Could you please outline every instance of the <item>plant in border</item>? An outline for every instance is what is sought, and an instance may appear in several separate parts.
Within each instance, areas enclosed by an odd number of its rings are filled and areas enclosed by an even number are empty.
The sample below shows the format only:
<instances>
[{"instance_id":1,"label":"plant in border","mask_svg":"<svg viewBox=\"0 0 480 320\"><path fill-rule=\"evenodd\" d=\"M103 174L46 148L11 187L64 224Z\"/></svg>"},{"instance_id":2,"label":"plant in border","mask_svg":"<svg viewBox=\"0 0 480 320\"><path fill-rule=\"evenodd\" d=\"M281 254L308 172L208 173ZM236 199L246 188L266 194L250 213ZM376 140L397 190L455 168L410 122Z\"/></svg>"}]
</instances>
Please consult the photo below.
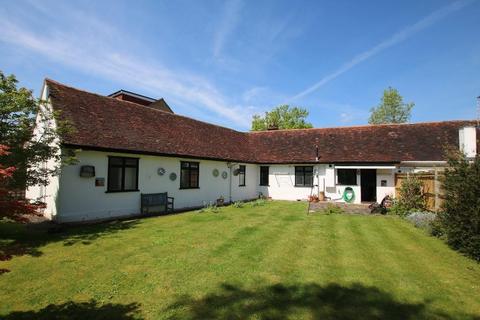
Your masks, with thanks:
<instances>
[{"instance_id":1,"label":"plant in border","mask_svg":"<svg viewBox=\"0 0 480 320\"><path fill-rule=\"evenodd\" d=\"M393 200L393 204L389 210L389 213L401 216L404 216L410 212L417 211L422 211L422 212L426 210L426 201L425 196L423 192L423 186L421 181L414 175L409 175L407 179L403 181L400 187L399 192L398 198Z\"/></svg>"},{"instance_id":2,"label":"plant in border","mask_svg":"<svg viewBox=\"0 0 480 320\"><path fill-rule=\"evenodd\" d=\"M443 232L449 245L475 259L480 261L480 156L478 155L473 159L467 159L463 153L457 150L447 150L448 166L444 172L443 185L445 193L444 197L443 210L439 215L440 224Z\"/></svg>"},{"instance_id":3,"label":"plant in border","mask_svg":"<svg viewBox=\"0 0 480 320\"><path fill-rule=\"evenodd\" d=\"M322 214L331 215L340 214L344 214L345 212L342 208L334 204L330 203L329 203L325 209L321 211Z\"/></svg>"}]
</instances>

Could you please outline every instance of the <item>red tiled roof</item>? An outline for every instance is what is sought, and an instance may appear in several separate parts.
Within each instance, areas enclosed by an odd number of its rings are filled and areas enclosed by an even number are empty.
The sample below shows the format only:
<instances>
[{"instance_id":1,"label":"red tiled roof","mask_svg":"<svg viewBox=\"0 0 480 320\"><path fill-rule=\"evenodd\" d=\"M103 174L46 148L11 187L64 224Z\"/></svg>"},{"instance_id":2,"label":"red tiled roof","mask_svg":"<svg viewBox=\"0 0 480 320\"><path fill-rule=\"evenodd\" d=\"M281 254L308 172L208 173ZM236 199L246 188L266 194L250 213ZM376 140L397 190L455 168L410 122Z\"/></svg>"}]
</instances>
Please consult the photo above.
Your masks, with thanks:
<instances>
[{"instance_id":1,"label":"red tiled roof","mask_svg":"<svg viewBox=\"0 0 480 320\"><path fill-rule=\"evenodd\" d=\"M62 116L69 120L76 130L72 135L63 138L65 145L94 149L164 155L256 163L314 163L316 154L315 145L319 147L319 162L327 163L332 162L381 162L390 163L404 161L433 161L444 160L444 148L448 145L458 146L458 129L466 125L474 125L473 121L454 121L390 125L373 125L350 127L311 129L281 130L245 133L195 120L190 118L161 111L144 106L75 89L47 79L50 97L54 109L61 111Z\"/></svg>"},{"instance_id":2,"label":"red tiled roof","mask_svg":"<svg viewBox=\"0 0 480 320\"><path fill-rule=\"evenodd\" d=\"M249 152L244 152L244 147L248 145L248 135L237 131L203 122L129 102L95 94L72 88L50 80L46 80L53 108L60 111L62 117L69 120L75 129L74 133L63 138L63 144L94 149L106 149L132 152L193 157L209 159L218 159L236 161L254 162L253 154Z\"/></svg>"},{"instance_id":3,"label":"red tiled roof","mask_svg":"<svg viewBox=\"0 0 480 320\"><path fill-rule=\"evenodd\" d=\"M446 121L439 122L408 124L372 125L349 127L268 131L251 133L254 144L258 146L256 156L261 161L267 163L289 163L314 162L316 155L316 146L318 146L319 162L342 162L346 163L371 162L429 161L438 161L445 160L445 146L459 146L459 128L468 125L474 125L473 121Z\"/></svg>"}]
</instances>

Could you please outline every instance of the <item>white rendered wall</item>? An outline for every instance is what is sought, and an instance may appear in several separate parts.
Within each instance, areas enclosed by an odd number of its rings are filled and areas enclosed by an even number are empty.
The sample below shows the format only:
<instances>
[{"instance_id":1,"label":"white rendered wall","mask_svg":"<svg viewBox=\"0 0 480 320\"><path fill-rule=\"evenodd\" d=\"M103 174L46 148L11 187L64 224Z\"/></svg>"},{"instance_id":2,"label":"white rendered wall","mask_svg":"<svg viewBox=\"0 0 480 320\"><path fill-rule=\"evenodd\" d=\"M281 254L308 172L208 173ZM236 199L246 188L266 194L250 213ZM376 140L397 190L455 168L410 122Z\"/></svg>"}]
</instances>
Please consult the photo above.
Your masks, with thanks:
<instances>
[{"instance_id":1,"label":"white rendered wall","mask_svg":"<svg viewBox=\"0 0 480 320\"><path fill-rule=\"evenodd\" d=\"M312 187L295 187L295 165L269 165L269 186L259 186L258 189L263 195L279 200L303 200L307 199L311 192ZM314 166L314 184L317 184L317 179L315 173L316 166ZM260 169L258 165L257 172L258 177ZM317 191L317 188L314 188L314 195Z\"/></svg>"},{"instance_id":2,"label":"white rendered wall","mask_svg":"<svg viewBox=\"0 0 480 320\"><path fill-rule=\"evenodd\" d=\"M312 191L312 187L295 187L295 165L269 165L269 186L259 186L259 192L274 199L281 200L306 200ZM337 179L336 168L333 178L328 176L328 170L332 168L325 164L314 165L314 184L319 186L313 188L313 194L317 194L320 191L325 191L325 196L336 202L344 202L343 195L345 188L350 187L354 190L355 196L353 203L361 203L361 179L360 170L357 174L357 185L339 185ZM391 195L395 195L394 176L395 169L377 169L377 186L376 190L377 196L377 201L381 201L387 194ZM328 180L334 179L334 186L328 186ZM380 182L386 179L387 185L382 187ZM259 168L257 168L257 174L259 175Z\"/></svg>"},{"instance_id":3,"label":"white rendered wall","mask_svg":"<svg viewBox=\"0 0 480 320\"><path fill-rule=\"evenodd\" d=\"M26 198L30 200L45 202L46 206L43 210L43 215L49 219L53 219L57 213L57 204L56 199L59 187L59 176L54 176L49 178L49 184L45 186L39 185L31 186L26 189ZM41 116L37 115L36 124L33 134L34 140L40 137L44 131L44 126L49 126L55 129L56 125L53 119L48 122L49 123L41 121ZM45 84L42 89L41 98L44 101L48 103L40 105L41 113L49 113L52 109L50 101L48 98L48 89ZM53 159L49 159L46 163L38 164L42 167L52 169L60 165L60 163ZM58 140L53 142L58 144Z\"/></svg>"},{"instance_id":4,"label":"white rendered wall","mask_svg":"<svg viewBox=\"0 0 480 320\"><path fill-rule=\"evenodd\" d=\"M392 197L396 196L395 195L395 170L389 169L378 169L376 170L377 174L377 188L376 186L377 202L380 203L383 199L384 197L388 195ZM383 180L387 182L386 186L381 186L382 179Z\"/></svg>"},{"instance_id":5,"label":"white rendered wall","mask_svg":"<svg viewBox=\"0 0 480 320\"><path fill-rule=\"evenodd\" d=\"M58 194L58 213L57 220L61 222L91 220L138 214L140 210L140 193L151 193L168 192L168 195L175 198L175 209L197 207L216 200L222 195L228 202L229 194L230 170L227 166L227 162L164 157L88 151L81 151L77 153L78 164L64 167L61 174L60 181L61 188ZM122 156L139 158L139 173L138 184L139 192L123 192L107 193L108 175L108 156ZM238 187L239 176L232 176L232 201L257 198L258 175L256 165L246 164L246 186ZM195 161L200 163L198 189L180 189L180 161ZM105 187L95 187L95 178L83 178L79 176L81 165L94 165L97 178L105 178ZM157 172L158 168L163 168L167 171L161 177ZM176 181L171 181L169 175L173 172L177 173ZM214 177L212 173L214 169L218 169L220 173L218 177ZM224 170L229 174L226 180L220 176Z\"/></svg>"}]
</instances>

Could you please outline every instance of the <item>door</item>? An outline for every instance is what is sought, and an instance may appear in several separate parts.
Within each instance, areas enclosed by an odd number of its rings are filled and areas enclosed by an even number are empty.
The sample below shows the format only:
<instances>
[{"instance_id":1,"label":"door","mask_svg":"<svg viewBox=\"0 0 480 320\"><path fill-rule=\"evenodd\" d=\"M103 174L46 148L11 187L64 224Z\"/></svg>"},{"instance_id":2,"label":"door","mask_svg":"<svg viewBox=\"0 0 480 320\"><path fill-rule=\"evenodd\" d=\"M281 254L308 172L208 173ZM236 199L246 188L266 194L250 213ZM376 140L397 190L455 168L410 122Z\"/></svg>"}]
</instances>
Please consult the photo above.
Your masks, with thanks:
<instances>
[{"instance_id":1,"label":"door","mask_svg":"<svg viewBox=\"0 0 480 320\"><path fill-rule=\"evenodd\" d=\"M377 200L376 197L376 169L361 169L361 201L364 202L374 202Z\"/></svg>"}]
</instances>

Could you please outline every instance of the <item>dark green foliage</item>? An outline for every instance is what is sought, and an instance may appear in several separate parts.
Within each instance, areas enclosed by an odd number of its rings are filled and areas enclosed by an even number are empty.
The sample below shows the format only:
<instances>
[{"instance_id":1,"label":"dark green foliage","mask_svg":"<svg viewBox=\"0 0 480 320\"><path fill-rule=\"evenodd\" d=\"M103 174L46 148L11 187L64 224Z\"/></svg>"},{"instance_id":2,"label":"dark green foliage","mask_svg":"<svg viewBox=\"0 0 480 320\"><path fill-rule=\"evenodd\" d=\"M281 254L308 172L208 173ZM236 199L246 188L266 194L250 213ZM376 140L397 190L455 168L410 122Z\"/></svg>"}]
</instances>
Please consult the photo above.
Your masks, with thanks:
<instances>
[{"instance_id":1,"label":"dark green foliage","mask_svg":"<svg viewBox=\"0 0 480 320\"><path fill-rule=\"evenodd\" d=\"M443 211L440 215L440 221L446 236L448 243L454 248L480 261L480 157L478 156L472 161L467 160L464 155L458 152L450 152L448 162L449 165L445 172L444 184L445 196L443 207Z\"/></svg>"}]
</instances>

